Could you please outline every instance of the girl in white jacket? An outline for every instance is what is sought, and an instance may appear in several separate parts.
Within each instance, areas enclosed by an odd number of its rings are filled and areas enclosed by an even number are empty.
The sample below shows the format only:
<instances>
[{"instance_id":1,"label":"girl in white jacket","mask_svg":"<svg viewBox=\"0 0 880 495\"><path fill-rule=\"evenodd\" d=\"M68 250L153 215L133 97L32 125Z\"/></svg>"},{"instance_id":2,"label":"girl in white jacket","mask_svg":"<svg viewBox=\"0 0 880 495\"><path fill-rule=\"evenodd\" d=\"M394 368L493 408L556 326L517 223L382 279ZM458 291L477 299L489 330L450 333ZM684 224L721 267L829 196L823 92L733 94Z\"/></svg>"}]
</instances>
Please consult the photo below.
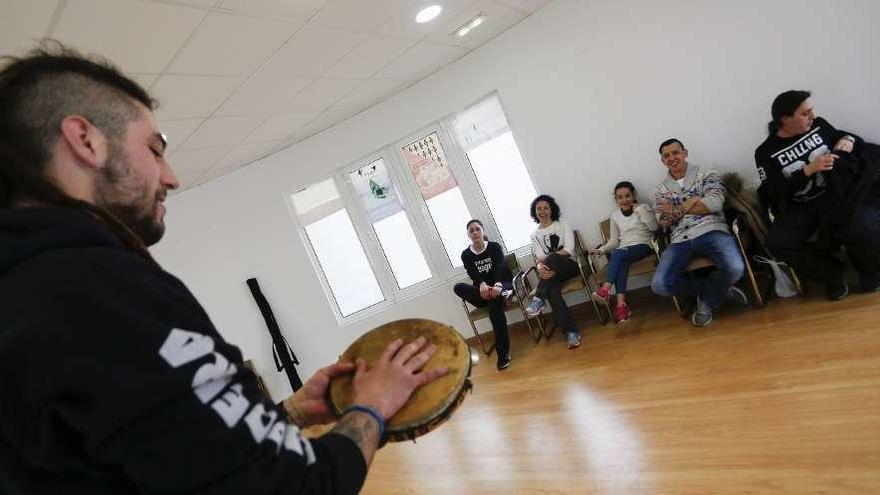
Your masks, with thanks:
<instances>
[{"instance_id":1,"label":"girl in white jacket","mask_svg":"<svg viewBox=\"0 0 880 495\"><path fill-rule=\"evenodd\" d=\"M629 269L631 264L652 254L650 243L653 233L659 227L654 213L649 205L637 203L636 190L630 181L622 181L615 186L614 193L619 209L612 214L610 220L610 234L608 242L598 248L591 250L591 254L602 255L610 255L610 263L608 267L606 281L592 295L594 300L603 304L610 304L612 284L617 290L615 317L618 322L627 322L631 316L631 311L626 302L625 295Z\"/></svg>"}]
</instances>

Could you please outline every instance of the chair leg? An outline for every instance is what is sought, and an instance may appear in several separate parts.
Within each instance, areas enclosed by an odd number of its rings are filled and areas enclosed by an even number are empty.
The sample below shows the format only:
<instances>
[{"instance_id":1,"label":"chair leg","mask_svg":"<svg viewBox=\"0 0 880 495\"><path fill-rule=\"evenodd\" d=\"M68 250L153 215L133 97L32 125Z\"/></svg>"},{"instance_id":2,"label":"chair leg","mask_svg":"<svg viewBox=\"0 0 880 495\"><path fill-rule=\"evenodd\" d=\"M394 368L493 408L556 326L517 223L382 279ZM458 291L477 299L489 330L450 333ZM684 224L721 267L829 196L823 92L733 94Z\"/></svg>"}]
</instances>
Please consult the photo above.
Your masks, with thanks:
<instances>
[{"instance_id":1,"label":"chair leg","mask_svg":"<svg viewBox=\"0 0 880 495\"><path fill-rule=\"evenodd\" d=\"M617 324L616 318L612 309L612 306L616 306L616 293L615 295L611 295L608 304L604 304L608 317L606 323L609 321L613 323ZM597 287L598 289L598 284Z\"/></svg>"},{"instance_id":2,"label":"chair leg","mask_svg":"<svg viewBox=\"0 0 880 495\"><path fill-rule=\"evenodd\" d=\"M612 309L612 303L609 299L609 303L604 305L606 311L608 316L602 323L603 325L610 321L616 323L615 316ZM598 277L594 271L590 277L595 288L594 290L598 291L600 284ZM586 289L587 293L588 291L587 297L592 301L589 284ZM593 302L595 307L596 305L595 300ZM612 300L613 300L615 296L612 296Z\"/></svg>"},{"instance_id":3,"label":"chair leg","mask_svg":"<svg viewBox=\"0 0 880 495\"><path fill-rule=\"evenodd\" d=\"M576 260L578 261L579 276L581 277L587 299L593 307L595 313L601 325L607 325L608 320L600 310L596 302L591 298L591 287L589 281L590 279L585 274L582 266L580 260ZM598 284L597 289L598 291Z\"/></svg>"},{"instance_id":4,"label":"chair leg","mask_svg":"<svg viewBox=\"0 0 880 495\"><path fill-rule=\"evenodd\" d=\"M789 267L788 270L796 287L798 294L803 295L804 293L804 289L802 283L797 275L796 271L793 268Z\"/></svg>"},{"instance_id":5,"label":"chair leg","mask_svg":"<svg viewBox=\"0 0 880 495\"><path fill-rule=\"evenodd\" d=\"M543 336L546 340L549 340L555 332L557 325L555 315L550 323L547 322L547 314L542 313L535 318L540 322L541 332Z\"/></svg>"},{"instance_id":6,"label":"chair leg","mask_svg":"<svg viewBox=\"0 0 880 495\"><path fill-rule=\"evenodd\" d=\"M529 317L524 308L520 303L520 307L523 318L527 325L528 331L531 337L535 343L539 343L543 335L543 326L541 321L540 316L536 317ZM534 329L531 322L532 319L536 319L536 323L538 326L537 330Z\"/></svg>"},{"instance_id":7,"label":"chair leg","mask_svg":"<svg viewBox=\"0 0 880 495\"><path fill-rule=\"evenodd\" d=\"M685 317L686 317L683 312L683 310L676 296L673 296L672 299L674 307L676 311L680 316Z\"/></svg>"},{"instance_id":8,"label":"chair leg","mask_svg":"<svg viewBox=\"0 0 880 495\"><path fill-rule=\"evenodd\" d=\"M766 307L766 301L761 292L759 288L753 271L749 262L746 259L745 266L748 277L752 291L754 295L756 301L759 307Z\"/></svg>"},{"instance_id":9,"label":"chair leg","mask_svg":"<svg viewBox=\"0 0 880 495\"><path fill-rule=\"evenodd\" d=\"M470 324L475 335L482 350L487 356L491 356L491 355L495 348L495 342L487 348L477 328L473 319L471 319L468 308L465 302L462 300L462 305L468 318Z\"/></svg>"},{"instance_id":10,"label":"chair leg","mask_svg":"<svg viewBox=\"0 0 880 495\"><path fill-rule=\"evenodd\" d=\"M738 247L743 260L750 285L756 301L759 307L765 307L766 302L761 293L757 284L756 279L747 255L740 237L738 229L734 229L734 236L737 242Z\"/></svg>"}]
</instances>

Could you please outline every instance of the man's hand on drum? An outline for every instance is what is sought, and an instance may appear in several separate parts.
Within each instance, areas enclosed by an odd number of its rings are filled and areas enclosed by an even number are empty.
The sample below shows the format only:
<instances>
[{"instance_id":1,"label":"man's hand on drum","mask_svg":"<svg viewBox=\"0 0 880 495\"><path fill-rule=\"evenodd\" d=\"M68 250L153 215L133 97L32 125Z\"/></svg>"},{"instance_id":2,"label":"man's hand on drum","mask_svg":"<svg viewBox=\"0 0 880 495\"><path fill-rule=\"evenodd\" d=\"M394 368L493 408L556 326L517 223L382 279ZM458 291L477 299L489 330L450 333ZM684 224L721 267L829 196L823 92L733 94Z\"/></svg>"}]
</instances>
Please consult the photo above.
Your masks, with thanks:
<instances>
[{"instance_id":1,"label":"man's hand on drum","mask_svg":"<svg viewBox=\"0 0 880 495\"><path fill-rule=\"evenodd\" d=\"M327 392L331 379L349 373L356 368L354 363L339 362L318 370L311 378L307 380L297 392L284 400L283 406L287 413L297 425L303 428L318 424L324 424L329 423L337 419L329 407L326 398Z\"/></svg>"},{"instance_id":2,"label":"man's hand on drum","mask_svg":"<svg viewBox=\"0 0 880 495\"><path fill-rule=\"evenodd\" d=\"M440 367L422 372L423 367L438 350L434 344L426 346L427 340L422 336L414 341L406 344L400 339L393 341L385 350L375 365L370 366L360 359L355 363L356 369L354 380L354 403L373 407L387 420L405 405L415 389L433 381L449 372L448 367Z\"/></svg>"}]
</instances>

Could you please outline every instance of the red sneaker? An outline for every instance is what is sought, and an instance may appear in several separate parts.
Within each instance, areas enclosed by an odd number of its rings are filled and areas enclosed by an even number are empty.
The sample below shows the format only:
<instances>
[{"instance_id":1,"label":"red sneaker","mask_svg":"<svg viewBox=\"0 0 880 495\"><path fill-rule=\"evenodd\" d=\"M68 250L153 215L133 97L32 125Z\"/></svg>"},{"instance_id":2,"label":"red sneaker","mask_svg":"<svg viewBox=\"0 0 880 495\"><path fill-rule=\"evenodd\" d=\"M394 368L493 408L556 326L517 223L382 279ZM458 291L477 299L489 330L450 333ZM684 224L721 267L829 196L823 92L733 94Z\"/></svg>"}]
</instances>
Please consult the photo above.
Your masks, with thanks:
<instances>
[{"instance_id":1,"label":"red sneaker","mask_svg":"<svg viewBox=\"0 0 880 495\"><path fill-rule=\"evenodd\" d=\"M623 323L628 322L631 317L631 311L626 303L622 303L616 307L615 318L618 323Z\"/></svg>"},{"instance_id":2,"label":"red sneaker","mask_svg":"<svg viewBox=\"0 0 880 495\"><path fill-rule=\"evenodd\" d=\"M592 299L598 303L605 304L605 305L609 304L610 299L611 295L609 289L604 286L600 286L597 291L594 291L591 295Z\"/></svg>"}]
</instances>

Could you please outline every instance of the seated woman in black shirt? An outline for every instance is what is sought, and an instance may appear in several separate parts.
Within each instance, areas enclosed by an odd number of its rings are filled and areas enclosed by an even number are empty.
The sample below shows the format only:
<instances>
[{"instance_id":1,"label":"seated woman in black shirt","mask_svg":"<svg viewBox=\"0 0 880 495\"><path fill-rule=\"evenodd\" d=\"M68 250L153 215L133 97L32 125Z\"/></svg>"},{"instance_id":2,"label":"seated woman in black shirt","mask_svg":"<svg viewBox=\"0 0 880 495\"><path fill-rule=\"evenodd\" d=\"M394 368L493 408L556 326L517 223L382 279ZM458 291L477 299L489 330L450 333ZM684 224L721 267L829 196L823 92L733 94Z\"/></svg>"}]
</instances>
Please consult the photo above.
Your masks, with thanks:
<instances>
[{"instance_id":1,"label":"seated woman in black shirt","mask_svg":"<svg viewBox=\"0 0 880 495\"><path fill-rule=\"evenodd\" d=\"M468 234L472 244L462 252L461 259L473 284L459 283L454 286L455 294L476 307L488 307L490 318L495 336L498 361L497 365L498 371L508 367L511 361L505 309L506 296L512 291L512 276L505 263L503 249L499 244L486 239L481 221L475 219L469 221L467 225Z\"/></svg>"},{"instance_id":2,"label":"seated woman in black shirt","mask_svg":"<svg viewBox=\"0 0 880 495\"><path fill-rule=\"evenodd\" d=\"M837 129L824 119L815 115L810 92L791 90L778 95L771 106L773 120L769 125L769 135L755 151L756 166L762 182L760 190L766 200L777 206L776 218L768 233L767 244L771 252L791 265L805 277L826 283L826 296L832 300L843 299L849 292L844 275L846 266L837 256L841 244L845 247L846 254L859 274L861 288L866 292L880 289L878 254L880 250L880 206L869 186L842 189L848 173L847 165L862 164L876 168L876 159L863 157L869 145L853 133ZM806 242L818 229L820 242L812 243ZM833 222L829 212L842 221ZM823 236L822 228L829 231Z\"/></svg>"}]
</instances>

